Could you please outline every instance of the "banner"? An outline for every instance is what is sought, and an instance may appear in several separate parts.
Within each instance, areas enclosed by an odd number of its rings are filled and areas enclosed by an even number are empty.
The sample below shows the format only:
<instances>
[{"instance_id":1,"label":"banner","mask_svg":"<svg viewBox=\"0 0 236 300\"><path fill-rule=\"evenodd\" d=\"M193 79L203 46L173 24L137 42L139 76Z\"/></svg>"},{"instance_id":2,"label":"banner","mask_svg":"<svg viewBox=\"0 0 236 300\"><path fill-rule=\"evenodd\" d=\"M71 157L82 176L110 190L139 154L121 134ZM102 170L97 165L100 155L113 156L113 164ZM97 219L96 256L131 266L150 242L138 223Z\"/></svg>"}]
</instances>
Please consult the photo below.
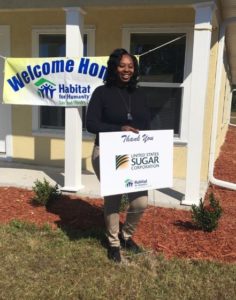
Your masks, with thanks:
<instances>
[{"instance_id":1,"label":"banner","mask_svg":"<svg viewBox=\"0 0 236 300\"><path fill-rule=\"evenodd\" d=\"M58 57L56 58L6 58L5 65L3 95L3 103L9 104L28 105L57 106L83 106L87 105L94 90L97 86L102 85L106 74L108 57L93 57L65 58Z\"/></svg>"},{"instance_id":2,"label":"banner","mask_svg":"<svg viewBox=\"0 0 236 300\"><path fill-rule=\"evenodd\" d=\"M100 179L101 195L104 196L127 193L138 191L149 190L160 188L172 187L173 183L173 130L152 130L148 131L141 131L137 134L130 132L115 132L99 133L100 148Z\"/></svg>"}]
</instances>

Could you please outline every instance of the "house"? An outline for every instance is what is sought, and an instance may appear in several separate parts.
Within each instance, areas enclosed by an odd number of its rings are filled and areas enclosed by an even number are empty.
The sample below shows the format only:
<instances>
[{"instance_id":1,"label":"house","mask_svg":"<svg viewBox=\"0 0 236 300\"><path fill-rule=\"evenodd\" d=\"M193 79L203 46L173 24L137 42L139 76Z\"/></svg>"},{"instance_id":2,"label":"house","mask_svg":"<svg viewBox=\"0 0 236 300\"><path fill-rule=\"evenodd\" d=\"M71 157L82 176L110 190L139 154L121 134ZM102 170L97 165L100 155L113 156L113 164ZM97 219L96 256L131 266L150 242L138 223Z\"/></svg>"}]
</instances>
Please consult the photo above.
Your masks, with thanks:
<instances>
[{"instance_id":1,"label":"house","mask_svg":"<svg viewBox=\"0 0 236 300\"><path fill-rule=\"evenodd\" d=\"M91 56L108 56L114 48L123 47L137 55L164 44L169 44L141 58L141 85L149 95L153 129L174 129L174 179L185 182L185 189L182 204L197 204L202 194L201 187L214 180L213 168L228 127L232 95L231 88L236 82L236 57L234 53L234 47L236 36L236 0L209 1L197 0L132 0L122 1L112 0L108 1L84 0L36 0L6 1L0 0L0 67L3 72L4 57ZM61 107L47 107L0 104L0 147L1 159L40 165L65 167L65 190L78 190L81 185L81 170L92 171L90 160L93 143L93 137L85 131L84 124L87 107L65 109Z\"/></svg>"}]
</instances>

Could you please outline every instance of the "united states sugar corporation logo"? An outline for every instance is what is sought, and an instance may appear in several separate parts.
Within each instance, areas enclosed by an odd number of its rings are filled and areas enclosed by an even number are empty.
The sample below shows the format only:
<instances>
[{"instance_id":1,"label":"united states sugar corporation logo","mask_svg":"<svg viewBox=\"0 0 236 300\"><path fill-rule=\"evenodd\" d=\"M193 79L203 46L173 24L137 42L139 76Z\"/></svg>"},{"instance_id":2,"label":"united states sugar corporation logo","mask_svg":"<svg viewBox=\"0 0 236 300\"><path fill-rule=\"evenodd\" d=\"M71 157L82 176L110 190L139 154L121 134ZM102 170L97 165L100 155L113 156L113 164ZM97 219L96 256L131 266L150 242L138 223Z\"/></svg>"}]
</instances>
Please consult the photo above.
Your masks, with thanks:
<instances>
[{"instance_id":1,"label":"united states sugar corporation logo","mask_svg":"<svg viewBox=\"0 0 236 300\"><path fill-rule=\"evenodd\" d=\"M126 153L125 155L116 155L115 162L116 166L116 170L119 169L124 169L128 168L129 164L129 157Z\"/></svg>"},{"instance_id":2,"label":"united states sugar corporation logo","mask_svg":"<svg viewBox=\"0 0 236 300\"><path fill-rule=\"evenodd\" d=\"M37 93L41 98L52 99L53 99L53 95L56 90L55 86L57 85L50 81L45 79L46 78L40 78L35 84L35 85L38 89L37 88Z\"/></svg>"}]
</instances>

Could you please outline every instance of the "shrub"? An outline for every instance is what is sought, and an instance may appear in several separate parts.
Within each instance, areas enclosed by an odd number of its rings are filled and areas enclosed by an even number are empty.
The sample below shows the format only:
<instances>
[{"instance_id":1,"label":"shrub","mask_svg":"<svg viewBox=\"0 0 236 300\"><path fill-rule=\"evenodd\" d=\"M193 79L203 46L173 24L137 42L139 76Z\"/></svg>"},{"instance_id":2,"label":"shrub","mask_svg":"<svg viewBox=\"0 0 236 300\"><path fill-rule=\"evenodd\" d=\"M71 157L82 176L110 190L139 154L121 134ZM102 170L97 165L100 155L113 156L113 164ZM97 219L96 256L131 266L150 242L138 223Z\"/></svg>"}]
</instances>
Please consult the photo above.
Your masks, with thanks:
<instances>
[{"instance_id":1,"label":"shrub","mask_svg":"<svg viewBox=\"0 0 236 300\"><path fill-rule=\"evenodd\" d=\"M210 232L216 229L218 225L218 221L222 214L222 209L219 203L215 198L213 194L214 193L211 193L209 199L209 205L204 206L204 205L201 198L199 206L193 205L192 206L192 219L195 224L201 229L204 231Z\"/></svg>"},{"instance_id":2,"label":"shrub","mask_svg":"<svg viewBox=\"0 0 236 300\"><path fill-rule=\"evenodd\" d=\"M54 186L50 185L50 183L44 178L43 182L39 181L41 180L36 180L34 183L33 190L35 194L34 199L33 197L33 202L39 205L41 205L48 206L53 200L58 199L58 198L61 194L57 184Z\"/></svg>"}]
</instances>

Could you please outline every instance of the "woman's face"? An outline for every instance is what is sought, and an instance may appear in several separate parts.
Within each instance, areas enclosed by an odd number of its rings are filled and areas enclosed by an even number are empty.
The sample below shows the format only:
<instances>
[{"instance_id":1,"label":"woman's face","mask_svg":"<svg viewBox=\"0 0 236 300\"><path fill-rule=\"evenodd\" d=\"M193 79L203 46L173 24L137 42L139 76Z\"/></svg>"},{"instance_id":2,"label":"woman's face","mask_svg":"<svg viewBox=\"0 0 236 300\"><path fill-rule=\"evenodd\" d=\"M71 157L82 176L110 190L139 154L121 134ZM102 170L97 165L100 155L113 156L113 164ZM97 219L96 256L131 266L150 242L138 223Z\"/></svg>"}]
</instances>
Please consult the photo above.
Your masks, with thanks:
<instances>
[{"instance_id":1,"label":"woman's face","mask_svg":"<svg viewBox=\"0 0 236 300\"><path fill-rule=\"evenodd\" d=\"M121 59L119 64L117 68L118 76L118 77L121 81L125 83L130 81L130 80L134 73L134 66L132 58L128 55L124 54Z\"/></svg>"}]
</instances>

